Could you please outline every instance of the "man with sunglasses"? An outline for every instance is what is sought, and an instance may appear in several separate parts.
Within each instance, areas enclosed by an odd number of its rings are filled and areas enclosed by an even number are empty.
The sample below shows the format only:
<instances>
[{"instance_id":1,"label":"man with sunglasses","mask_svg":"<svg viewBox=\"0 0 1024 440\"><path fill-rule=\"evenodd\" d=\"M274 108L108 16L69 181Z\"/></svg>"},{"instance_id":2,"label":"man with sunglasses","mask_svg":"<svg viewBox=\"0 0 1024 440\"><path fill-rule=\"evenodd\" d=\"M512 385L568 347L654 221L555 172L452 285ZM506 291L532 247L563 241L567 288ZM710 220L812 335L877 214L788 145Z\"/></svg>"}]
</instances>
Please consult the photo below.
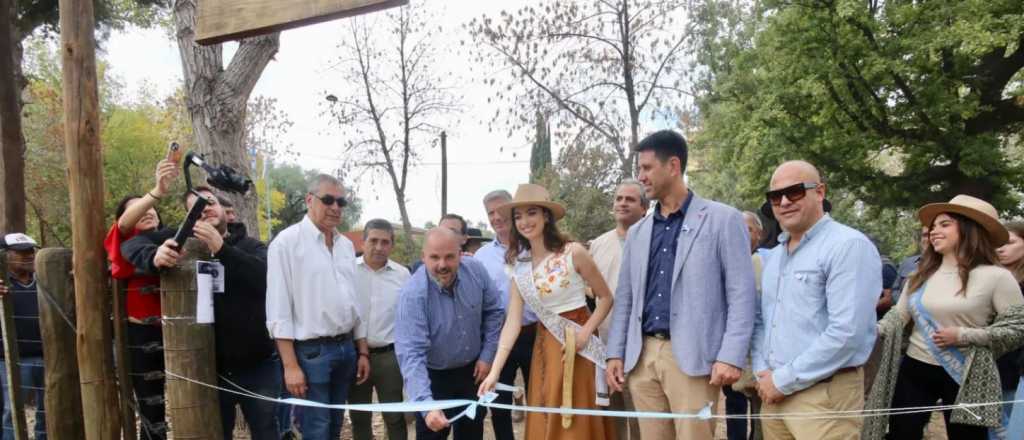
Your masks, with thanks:
<instances>
[{"instance_id":1,"label":"man with sunglasses","mask_svg":"<svg viewBox=\"0 0 1024 440\"><path fill-rule=\"evenodd\" d=\"M208 187L200 186L182 196L186 210L190 210L200 196L208 201L195 225L192 239L202 241L210 252L209 259L214 259L223 266L223 292L213 293L216 364L220 387L236 392L220 391L219 397L223 438L232 438L235 422L236 406L240 407L253 439L276 439L275 403L240 395L243 390L263 395L273 395L281 389L281 365L274 355L274 345L265 329L264 305L266 294L267 246L258 239L248 236L244 223L229 223L218 196ZM122 253L139 272L152 273L177 265L183 253L173 238L176 228L165 228L138 235L121 245Z\"/></svg>"},{"instance_id":2,"label":"man with sunglasses","mask_svg":"<svg viewBox=\"0 0 1024 440\"><path fill-rule=\"evenodd\" d=\"M834 220L824 212L825 185L815 167L803 160L782 163L774 172L766 197L783 232L779 237L780 245L770 250L763 269L761 303L755 324L752 357L759 395L763 401L761 415L789 413L858 411L864 407L864 366L872 350L876 336L875 305L882 286L880 257L875 247L865 235ZM854 416L817 419L762 419L764 439L859 438L863 420Z\"/></svg>"},{"instance_id":3,"label":"man with sunglasses","mask_svg":"<svg viewBox=\"0 0 1024 440\"><path fill-rule=\"evenodd\" d=\"M606 378L611 389L621 393L628 372L628 387L637 411L698 413L708 402L718 402L722 387L737 382L747 361L756 303L754 279L747 229L741 213L734 208L699 197L687 188L684 178L687 156L686 142L682 136L670 129L650 134L636 146L639 171L638 178L648 198L658 200L653 212L629 228L624 243L608 341ZM645 439L713 439L714 421L694 419L640 419L640 436Z\"/></svg>"},{"instance_id":4,"label":"man with sunglasses","mask_svg":"<svg viewBox=\"0 0 1024 440\"><path fill-rule=\"evenodd\" d=\"M352 243L337 231L342 219L342 210L347 204L343 187L339 180L331 176L321 174L311 180L306 198L307 214L302 221L283 230L270 245L268 258L266 324L276 343L283 364L286 391L292 396L329 404L345 404L353 377L359 385L369 378L369 348L367 342L367 323L361 318L354 290L354 248ZM298 415L302 437L309 440L336 439L340 436L343 411L323 408L304 407Z\"/></svg>"}]
</instances>

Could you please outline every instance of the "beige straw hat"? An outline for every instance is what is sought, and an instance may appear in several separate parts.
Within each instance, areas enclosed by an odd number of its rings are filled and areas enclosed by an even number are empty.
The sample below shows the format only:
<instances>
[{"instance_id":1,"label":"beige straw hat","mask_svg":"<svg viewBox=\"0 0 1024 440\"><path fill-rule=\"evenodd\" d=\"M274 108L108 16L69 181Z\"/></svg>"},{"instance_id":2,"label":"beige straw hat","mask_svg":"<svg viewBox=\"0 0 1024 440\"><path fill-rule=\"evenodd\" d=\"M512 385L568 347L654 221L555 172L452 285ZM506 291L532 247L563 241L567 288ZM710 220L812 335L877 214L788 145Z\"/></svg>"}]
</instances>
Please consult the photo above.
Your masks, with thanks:
<instances>
[{"instance_id":1,"label":"beige straw hat","mask_svg":"<svg viewBox=\"0 0 1024 440\"><path fill-rule=\"evenodd\" d=\"M566 210L562 204L552 201L549 192L542 186L534 184L520 184L517 189L514 198L509 202L498 207L498 210L505 219L511 219L511 212L513 208L525 206L540 206L549 209L552 213L556 221L564 217Z\"/></svg>"},{"instance_id":2,"label":"beige straw hat","mask_svg":"<svg viewBox=\"0 0 1024 440\"><path fill-rule=\"evenodd\" d=\"M934 203L926 205L918 210L918 216L923 226L930 227L937 216L943 213L956 213L971 219L979 224L988 234L994 246L1001 246L1009 240L1008 230L1000 223L997 210L988 202L971 196L961 194L956 196L947 203Z\"/></svg>"}]
</instances>

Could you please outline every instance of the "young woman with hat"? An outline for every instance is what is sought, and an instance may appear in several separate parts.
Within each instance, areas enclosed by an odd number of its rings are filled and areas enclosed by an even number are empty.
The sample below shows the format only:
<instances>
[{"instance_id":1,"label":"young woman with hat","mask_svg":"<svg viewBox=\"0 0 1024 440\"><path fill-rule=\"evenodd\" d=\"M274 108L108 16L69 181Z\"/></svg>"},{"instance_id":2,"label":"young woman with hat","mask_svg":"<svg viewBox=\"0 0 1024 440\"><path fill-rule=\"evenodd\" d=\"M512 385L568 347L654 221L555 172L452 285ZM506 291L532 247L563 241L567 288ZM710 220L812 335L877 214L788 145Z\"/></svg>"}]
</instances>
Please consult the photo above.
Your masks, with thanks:
<instances>
[{"instance_id":1,"label":"young woman with hat","mask_svg":"<svg viewBox=\"0 0 1024 440\"><path fill-rule=\"evenodd\" d=\"M489 374L480 385L481 395L494 389L503 366L520 330L524 303L537 314L540 322L532 356L527 395L527 406L596 409L599 396L603 390L603 369L605 360L603 343L594 335L600 323L608 315L612 306L611 293L589 254L580 244L571 242L558 230L556 222L565 215L565 207L551 200L547 190L537 184L522 184L518 189L513 200L499 208L505 218L514 219L505 262L512 267L509 302L496 356ZM526 439L610 439L614 437L614 427L610 419L602 417L561 415L529 412L526 419ZM586 291L588 285L600 301L592 316L586 306ZM563 352L575 352L576 356L563 356Z\"/></svg>"},{"instance_id":2,"label":"young woman with hat","mask_svg":"<svg viewBox=\"0 0 1024 440\"><path fill-rule=\"evenodd\" d=\"M929 246L924 249L918 269L909 279L893 313L889 313L879 327L885 337L902 336L904 331L910 331L909 344L901 359L891 358L898 371L891 397L892 409L932 406L941 399L943 405L965 404L964 397L985 395L989 402L1000 400L999 381L994 361L995 356L1020 345L1024 332L1021 321L1024 299L1012 274L999 265L995 250L1007 241L1007 230L999 223L997 211L986 201L959 194L948 203L928 204L917 212L922 225L929 227ZM979 417L966 424L963 415L949 410L943 412L949 437L953 439L987 439L987 427L998 425L998 408L991 406L968 409ZM890 415L888 439L921 439L931 412ZM886 389L893 382L879 379L875 385ZM872 389L872 398L881 390Z\"/></svg>"}]
</instances>

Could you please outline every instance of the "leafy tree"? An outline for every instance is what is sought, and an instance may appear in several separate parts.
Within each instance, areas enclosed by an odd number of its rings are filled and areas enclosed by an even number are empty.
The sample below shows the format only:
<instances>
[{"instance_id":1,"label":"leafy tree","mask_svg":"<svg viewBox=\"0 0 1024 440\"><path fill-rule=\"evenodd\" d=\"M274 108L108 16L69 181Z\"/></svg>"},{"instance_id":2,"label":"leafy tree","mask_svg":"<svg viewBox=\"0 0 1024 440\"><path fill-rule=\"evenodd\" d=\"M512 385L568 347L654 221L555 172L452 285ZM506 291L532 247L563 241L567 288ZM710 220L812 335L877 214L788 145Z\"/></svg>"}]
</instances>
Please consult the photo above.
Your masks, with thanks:
<instances>
[{"instance_id":1,"label":"leafy tree","mask_svg":"<svg viewBox=\"0 0 1024 440\"><path fill-rule=\"evenodd\" d=\"M531 167L530 181L534 184L551 164L551 136L550 129L545 116L538 111L535 133L535 137L530 159L530 169Z\"/></svg>"},{"instance_id":2,"label":"leafy tree","mask_svg":"<svg viewBox=\"0 0 1024 440\"><path fill-rule=\"evenodd\" d=\"M617 157L611 152L582 147L567 147L560 155L556 168L549 168L537 182L545 187L556 201L563 203L567 208L566 216L560 221L559 228L577 241L586 242L613 228L615 223L611 213L611 206L614 189L619 180L607 170L615 168Z\"/></svg>"},{"instance_id":3,"label":"leafy tree","mask_svg":"<svg viewBox=\"0 0 1024 440\"><path fill-rule=\"evenodd\" d=\"M434 42L438 28L429 25L431 17L415 4L372 16L352 18L347 24L348 33L341 45L348 52L337 64L347 91L340 95L328 95L329 111L338 125L344 127L348 135L344 156L357 158L351 165L384 174L391 184L400 215L404 236L412 236L412 228L406 202L409 169L416 165L417 151L428 145L441 129L439 123L442 118L458 110L458 102L447 75L442 74L435 63L438 53ZM402 243L407 254L414 254L414 243L410 240ZM391 31L384 35L375 34L375 28Z\"/></svg>"},{"instance_id":4,"label":"leafy tree","mask_svg":"<svg viewBox=\"0 0 1024 440\"><path fill-rule=\"evenodd\" d=\"M299 165L287 164L285 165L272 165L268 171L272 186L276 192L281 193L281 203L274 202L273 213L273 230L275 236L283 229L301 221L306 213L305 197L307 193L307 182L320 172L313 170L304 170ZM343 211L342 223L339 227L343 230L353 230L362 226L358 223L362 213L362 201L355 193L349 192L350 203Z\"/></svg>"},{"instance_id":5,"label":"leafy tree","mask_svg":"<svg viewBox=\"0 0 1024 440\"><path fill-rule=\"evenodd\" d=\"M957 2L890 2L843 0L797 3L771 0L747 9L730 8L731 1L705 1L701 11L718 24L700 29L706 89L700 103L703 118L695 149L702 150L719 182L734 182L731 189L749 199L766 187L772 168L785 159L804 158L818 165L829 179L831 188L841 188L870 208L909 210L962 193L988 199L1007 214L1020 214L1019 193L1024 187L1024 165L1020 156L1011 153L1024 125L1024 3L1014 0L972 0Z\"/></svg>"},{"instance_id":6,"label":"leafy tree","mask_svg":"<svg viewBox=\"0 0 1024 440\"><path fill-rule=\"evenodd\" d=\"M27 90L28 101L24 106L24 127L27 143L25 186L29 229L46 245L67 245L70 238L70 202L64 155L63 106L60 64L56 46L46 39L33 39L28 42L27 65L30 80ZM163 147L159 139L161 126L158 109L151 105L143 105L133 108L120 107L112 97L119 96L123 87L118 80L110 75L105 63L100 60L98 69L101 103L101 133L104 146L104 175L107 189L105 212L112 219L114 205L119 198L130 193L141 193L149 189L144 185L152 185L154 168Z\"/></svg>"},{"instance_id":7,"label":"leafy tree","mask_svg":"<svg viewBox=\"0 0 1024 440\"><path fill-rule=\"evenodd\" d=\"M1 0L0 6L0 60L0 125L3 134L0 140L5 153L0 166L0 178L3 190L0 194L5 209L0 221L4 230L22 230L26 229L25 189L26 162L22 154L27 148L21 120L22 107L21 94L28 85L23 66L24 49L23 42L36 33L44 38L51 37L56 33L59 23L58 0ZM112 29L119 29L128 24L143 26L153 25L158 16L159 6L163 5L162 0L94 0L94 18L101 42Z\"/></svg>"},{"instance_id":8,"label":"leafy tree","mask_svg":"<svg viewBox=\"0 0 1024 440\"><path fill-rule=\"evenodd\" d=\"M655 0L566 0L525 7L513 12L502 11L497 17L486 16L472 20L468 25L480 65L508 67L497 76L487 79L495 93L493 100L504 104L492 121L492 126L508 127L509 133L529 127L533 122L522 108L539 108L549 115L558 135L568 144L588 145L615 154L619 177L631 176L635 155L629 148L639 142L643 118L652 118L685 100L689 93L684 88L682 73L683 52L692 24L678 22L687 3Z\"/></svg>"}]
</instances>

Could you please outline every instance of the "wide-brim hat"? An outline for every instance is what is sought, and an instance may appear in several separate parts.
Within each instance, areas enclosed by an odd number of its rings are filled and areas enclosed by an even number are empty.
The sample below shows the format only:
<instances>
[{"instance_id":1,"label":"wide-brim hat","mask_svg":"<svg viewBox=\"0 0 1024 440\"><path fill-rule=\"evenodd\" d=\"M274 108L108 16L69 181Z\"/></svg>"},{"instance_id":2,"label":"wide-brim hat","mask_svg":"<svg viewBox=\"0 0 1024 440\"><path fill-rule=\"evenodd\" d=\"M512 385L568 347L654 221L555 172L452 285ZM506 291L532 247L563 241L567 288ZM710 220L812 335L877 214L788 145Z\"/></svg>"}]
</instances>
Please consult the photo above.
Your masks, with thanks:
<instances>
[{"instance_id":1,"label":"wide-brim hat","mask_svg":"<svg viewBox=\"0 0 1024 440\"><path fill-rule=\"evenodd\" d=\"M492 238L483 236L482 231L478 228L467 228L467 242L478 242L483 243L488 242L493 240Z\"/></svg>"},{"instance_id":2,"label":"wide-brim hat","mask_svg":"<svg viewBox=\"0 0 1024 440\"><path fill-rule=\"evenodd\" d=\"M947 203L934 203L926 205L918 210L918 217L924 227L930 227L937 216L943 213L954 213L967 217L979 224L987 233L994 246L1001 246L1009 240L1008 230L1001 224L997 210L989 202L967 195L957 195Z\"/></svg>"},{"instance_id":3,"label":"wide-brim hat","mask_svg":"<svg viewBox=\"0 0 1024 440\"><path fill-rule=\"evenodd\" d=\"M549 192L542 186L535 184L520 184L518 187L512 200L498 207L499 213L507 219L511 219L511 211L515 208L525 206L538 206L549 209L552 213L556 221L564 217L566 210L562 204L552 201Z\"/></svg>"}]
</instances>

